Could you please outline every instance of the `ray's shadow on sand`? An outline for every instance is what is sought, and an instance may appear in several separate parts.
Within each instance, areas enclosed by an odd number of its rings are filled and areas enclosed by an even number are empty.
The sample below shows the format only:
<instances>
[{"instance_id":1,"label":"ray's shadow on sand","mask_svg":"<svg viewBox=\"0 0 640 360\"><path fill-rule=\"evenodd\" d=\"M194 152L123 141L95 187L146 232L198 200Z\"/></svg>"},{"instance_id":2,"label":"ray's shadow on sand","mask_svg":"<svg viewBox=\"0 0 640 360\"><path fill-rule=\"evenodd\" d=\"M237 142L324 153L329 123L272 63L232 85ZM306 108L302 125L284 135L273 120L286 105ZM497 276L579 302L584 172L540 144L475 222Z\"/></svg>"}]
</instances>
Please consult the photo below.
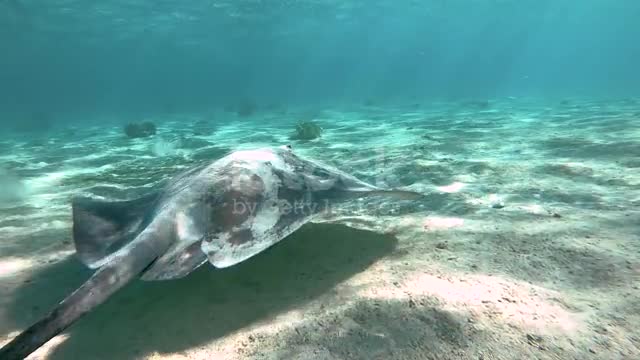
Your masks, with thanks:
<instances>
[{"instance_id":1,"label":"ray's shadow on sand","mask_svg":"<svg viewBox=\"0 0 640 360\"><path fill-rule=\"evenodd\" d=\"M397 243L396 238L367 231L353 229L341 225L309 224L261 254L231 268L219 269L206 265L183 279L155 282L135 281L68 329L69 338L54 350L49 359L137 359L151 353L174 353L201 346L256 322L263 321L315 298L325 293L341 282L364 270L377 260L393 251ZM17 291L9 309L15 325L24 328L48 311L91 275L74 257L43 269Z\"/></svg>"}]
</instances>

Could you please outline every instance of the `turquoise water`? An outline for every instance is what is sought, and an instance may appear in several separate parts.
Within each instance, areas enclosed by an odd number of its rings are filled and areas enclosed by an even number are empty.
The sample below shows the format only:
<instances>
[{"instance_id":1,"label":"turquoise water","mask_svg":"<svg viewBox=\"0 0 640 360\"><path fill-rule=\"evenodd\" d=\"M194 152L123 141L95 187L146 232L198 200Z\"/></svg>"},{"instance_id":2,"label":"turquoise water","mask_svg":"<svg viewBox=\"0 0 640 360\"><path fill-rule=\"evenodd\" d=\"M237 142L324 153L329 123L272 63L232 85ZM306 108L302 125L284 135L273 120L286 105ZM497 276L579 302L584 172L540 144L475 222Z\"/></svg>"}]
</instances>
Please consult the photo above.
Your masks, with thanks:
<instances>
[{"instance_id":1,"label":"turquoise water","mask_svg":"<svg viewBox=\"0 0 640 360\"><path fill-rule=\"evenodd\" d=\"M378 186L411 190L428 195L425 201L368 204L355 200L338 213L346 227L322 224L306 227L255 259L223 272L207 266L179 282L136 282L39 351L44 358L123 359L190 358L240 359L499 358L640 358L640 334L637 328L640 266L640 75L640 3L629 1L310 1L193 1L186 5L163 1L108 1L104 2L4 0L0 4L0 344L4 344L50 309L92 274L74 258L69 199L80 194L110 200L131 199L156 189L183 170L216 160L233 151L290 144L297 154L327 163ZM127 125L152 122L151 136L131 137ZM301 139L296 127L307 122L313 137Z\"/></svg>"},{"instance_id":2,"label":"turquoise water","mask_svg":"<svg viewBox=\"0 0 640 360\"><path fill-rule=\"evenodd\" d=\"M112 116L123 122L123 117L158 116L170 111L204 111L248 101L264 106L272 105L353 103L368 100L387 103L409 99L511 96L575 96L624 97L638 94L640 51L638 47L640 5L636 1L544 1L410 1L193 1L187 5L164 1L110 1L87 5L78 1L55 1L39 4L26 0L7 0L0 2L0 39L4 47L0 64L0 102L4 112L17 112L21 118L45 118L52 122L93 122L98 114Z\"/></svg>"}]
</instances>

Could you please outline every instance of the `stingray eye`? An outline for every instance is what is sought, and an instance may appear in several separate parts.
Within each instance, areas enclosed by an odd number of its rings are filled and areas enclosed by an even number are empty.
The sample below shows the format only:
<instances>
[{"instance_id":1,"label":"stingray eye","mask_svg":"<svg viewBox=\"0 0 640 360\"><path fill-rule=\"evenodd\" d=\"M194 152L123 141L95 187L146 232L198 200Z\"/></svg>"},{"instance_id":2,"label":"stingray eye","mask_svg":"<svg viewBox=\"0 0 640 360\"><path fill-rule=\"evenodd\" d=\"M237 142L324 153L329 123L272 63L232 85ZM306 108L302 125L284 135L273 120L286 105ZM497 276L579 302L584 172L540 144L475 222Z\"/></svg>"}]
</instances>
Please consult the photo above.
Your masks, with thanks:
<instances>
[{"instance_id":1,"label":"stingray eye","mask_svg":"<svg viewBox=\"0 0 640 360\"><path fill-rule=\"evenodd\" d=\"M285 148L289 150L292 150L292 145L288 144L284 146L286 147Z\"/></svg>"}]
</instances>

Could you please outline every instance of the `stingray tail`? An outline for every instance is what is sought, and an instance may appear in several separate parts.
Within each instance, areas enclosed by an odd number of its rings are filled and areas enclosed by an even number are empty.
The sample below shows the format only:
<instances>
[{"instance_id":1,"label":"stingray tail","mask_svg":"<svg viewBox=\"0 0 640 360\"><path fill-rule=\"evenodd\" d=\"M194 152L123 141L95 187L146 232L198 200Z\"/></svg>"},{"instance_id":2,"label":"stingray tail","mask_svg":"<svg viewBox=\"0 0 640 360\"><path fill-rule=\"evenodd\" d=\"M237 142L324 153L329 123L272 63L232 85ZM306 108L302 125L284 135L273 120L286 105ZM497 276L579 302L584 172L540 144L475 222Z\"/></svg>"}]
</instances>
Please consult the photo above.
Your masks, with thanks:
<instances>
[{"instance_id":1,"label":"stingray tail","mask_svg":"<svg viewBox=\"0 0 640 360\"><path fill-rule=\"evenodd\" d=\"M130 246L127 250L116 255L106 264L98 270L81 286L61 302L47 315L20 334L0 350L0 359L7 360L19 360L23 359L51 339L63 331L73 323L87 313L104 302L113 294L139 275L163 253L168 248L168 242L155 236L145 236L154 232L145 230Z\"/></svg>"}]
</instances>

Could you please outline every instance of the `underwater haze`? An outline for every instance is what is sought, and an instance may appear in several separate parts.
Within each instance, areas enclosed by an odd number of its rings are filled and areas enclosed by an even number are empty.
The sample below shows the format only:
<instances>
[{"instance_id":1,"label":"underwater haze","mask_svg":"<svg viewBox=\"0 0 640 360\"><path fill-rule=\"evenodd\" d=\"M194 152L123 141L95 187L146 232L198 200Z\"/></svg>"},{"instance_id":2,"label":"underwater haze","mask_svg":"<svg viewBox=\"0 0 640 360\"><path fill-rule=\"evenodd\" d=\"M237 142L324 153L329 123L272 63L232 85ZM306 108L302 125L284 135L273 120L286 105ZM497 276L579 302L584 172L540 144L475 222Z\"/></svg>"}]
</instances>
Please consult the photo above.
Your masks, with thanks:
<instances>
[{"instance_id":1,"label":"underwater haze","mask_svg":"<svg viewBox=\"0 0 640 360\"><path fill-rule=\"evenodd\" d=\"M393 100L414 97L568 96L575 95L624 96L640 92L640 45L640 4L634 1L562 0L511 1L507 0L289 1L192 1L185 5L174 1L105 1L101 2L4 0L0 4L0 40L3 48L0 60L0 106L17 112L118 113L125 111L157 112L166 109L185 111L222 106L245 96L267 102L310 103L360 100L367 97Z\"/></svg>"},{"instance_id":2,"label":"underwater haze","mask_svg":"<svg viewBox=\"0 0 640 360\"><path fill-rule=\"evenodd\" d=\"M0 346L7 344L93 275L75 254L71 199L80 195L106 201L135 200L159 190L183 171L212 163L235 151L290 145L294 154L332 166L377 187L421 193L421 199L374 199L354 197L249 260L221 270L207 264L184 278L170 281L135 281L36 351L29 359L397 359L640 359L640 71L640 1L629 0L107 0L0 0Z\"/></svg>"}]
</instances>

